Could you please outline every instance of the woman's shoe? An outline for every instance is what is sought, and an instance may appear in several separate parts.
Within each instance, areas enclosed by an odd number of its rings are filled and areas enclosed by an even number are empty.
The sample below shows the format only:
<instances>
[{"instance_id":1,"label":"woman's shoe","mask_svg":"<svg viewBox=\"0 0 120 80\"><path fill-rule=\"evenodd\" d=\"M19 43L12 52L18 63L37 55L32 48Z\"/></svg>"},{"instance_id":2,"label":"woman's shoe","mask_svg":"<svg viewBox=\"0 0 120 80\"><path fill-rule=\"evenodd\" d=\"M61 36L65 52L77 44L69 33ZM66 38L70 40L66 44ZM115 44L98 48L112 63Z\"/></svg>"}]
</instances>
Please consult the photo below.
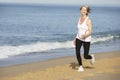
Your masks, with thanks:
<instances>
[{"instance_id":1,"label":"woman's shoe","mask_svg":"<svg viewBox=\"0 0 120 80\"><path fill-rule=\"evenodd\" d=\"M93 54L91 54L92 59L90 61L91 64L93 65L95 61L95 58Z\"/></svg>"},{"instance_id":2,"label":"woman's shoe","mask_svg":"<svg viewBox=\"0 0 120 80\"><path fill-rule=\"evenodd\" d=\"M83 72L84 70L84 69L81 65L78 69L79 72Z\"/></svg>"}]
</instances>

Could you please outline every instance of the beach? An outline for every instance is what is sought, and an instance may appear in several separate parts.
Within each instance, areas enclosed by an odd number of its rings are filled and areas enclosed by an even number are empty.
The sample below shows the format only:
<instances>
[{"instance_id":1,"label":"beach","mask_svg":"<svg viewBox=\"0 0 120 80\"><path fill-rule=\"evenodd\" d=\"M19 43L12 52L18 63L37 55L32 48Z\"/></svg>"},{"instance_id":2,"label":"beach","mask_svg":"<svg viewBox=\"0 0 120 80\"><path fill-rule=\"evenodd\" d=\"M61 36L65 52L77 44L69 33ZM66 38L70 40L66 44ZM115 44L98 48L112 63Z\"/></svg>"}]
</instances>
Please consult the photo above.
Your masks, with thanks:
<instances>
[{"instance_id":1,"label":"beach","mask_svg":"<svg viewBox=\"0 0 120 80\"><path fill-rule=\"evenodd\" d=\"M73 56L58 58L44 61L29 63L16 65L12 66L2 67L0 69L0 80L119 80L120 78L120 59L120 51L113 51L109 52L106 52L95 54L96 63L95 61L94 65L91 65L88 60L83 59L83 66L85 70L84 72L79 72L77 71L78 65L77 61L75 56Z\"/></svg>"},{"instance_id":2,"label":"beach","mask_svg":"<svg viewBox=\"0 0 120 80\"><path fill-rule=\"evenodd\" d=\"M77 33L77 24L79 17L81 17L79 10L80 6L76 6L46 5L32 5L18 4L20 5L14 4L0 4L0 11L2 11L0 14L0 80L119 80L120 70L120 44L119 46L120 40L120 29L119 25L120 17L118 17L120 12L120 7L110 7L98 6L100 7L91 6L92 12L89 16L92 21L93 25L92 37L90 50L89 54L94 54L95 56L96 61L94 65L91 65L89 60L82 59L83 61L83 66L85 70L84 72L79 72L77 71L79 66L78 65L75 54L75 47L73 44L73 40L75 37ZM81 55L83 55L84 51L83 46L81 49Z\"/></svg>"}]
</instances>

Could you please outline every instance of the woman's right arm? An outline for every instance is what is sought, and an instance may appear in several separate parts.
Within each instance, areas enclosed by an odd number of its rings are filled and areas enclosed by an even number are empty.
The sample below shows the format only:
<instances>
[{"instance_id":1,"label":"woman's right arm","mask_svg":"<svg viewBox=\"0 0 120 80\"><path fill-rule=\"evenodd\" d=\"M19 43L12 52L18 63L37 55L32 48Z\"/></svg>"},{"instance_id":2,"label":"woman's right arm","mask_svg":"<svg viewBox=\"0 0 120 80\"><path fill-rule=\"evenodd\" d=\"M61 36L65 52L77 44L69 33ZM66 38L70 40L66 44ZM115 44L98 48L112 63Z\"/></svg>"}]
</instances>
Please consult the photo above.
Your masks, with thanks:
<instances>
[{"instance_id":1,"label":"woman's right arm","mask_svg":"<svg viewBox=\"0 0 120 80\"><path fill-rule=\"evenodd\" d=\"M73 41L73 45L76 45L76 36L75 39ZM80 19L79 17L78 23L79 25Z\"/></svg>"}]
</instances>

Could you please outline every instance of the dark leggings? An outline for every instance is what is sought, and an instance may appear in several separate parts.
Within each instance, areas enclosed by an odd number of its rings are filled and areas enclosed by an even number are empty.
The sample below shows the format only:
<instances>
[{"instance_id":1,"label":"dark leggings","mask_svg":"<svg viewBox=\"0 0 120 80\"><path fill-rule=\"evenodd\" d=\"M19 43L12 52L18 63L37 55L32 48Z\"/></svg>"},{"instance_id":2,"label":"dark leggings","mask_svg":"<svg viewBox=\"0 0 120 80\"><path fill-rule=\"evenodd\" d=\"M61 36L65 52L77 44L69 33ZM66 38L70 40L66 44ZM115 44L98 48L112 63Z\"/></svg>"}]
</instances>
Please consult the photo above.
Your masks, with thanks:
<instances>
[{"instance_id":1,"label":"dark leggings","mask_svg":"<svg viewBox=\"0 0 120 80\"><path fill-rule=\"evenodd\" d=\"M85 42L78 39L76 39L76 48L75 46L76 51L76 55L79 65L82 65L82 61L80 51L82 45L83 45L84 51L84 58L87 59L91 59L93 58L89 55L87 54L89 54L90 42Z\"/></svg>"}]
</instances>

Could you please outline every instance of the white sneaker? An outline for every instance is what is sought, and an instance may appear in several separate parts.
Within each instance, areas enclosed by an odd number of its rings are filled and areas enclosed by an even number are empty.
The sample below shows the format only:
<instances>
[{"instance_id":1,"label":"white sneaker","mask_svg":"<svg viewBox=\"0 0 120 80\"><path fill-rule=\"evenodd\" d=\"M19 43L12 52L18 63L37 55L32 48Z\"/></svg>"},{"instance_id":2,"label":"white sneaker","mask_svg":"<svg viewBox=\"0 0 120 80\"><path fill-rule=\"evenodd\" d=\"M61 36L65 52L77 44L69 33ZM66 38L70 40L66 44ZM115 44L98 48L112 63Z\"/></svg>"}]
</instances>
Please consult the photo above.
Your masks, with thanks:
<instances>
[{"instance_id":1,"label":"white sneaker","mask_svg":"<svg viewBox=\"0 0 120 80\"><path fill-rule=\"evenodd\" d=\"M95 61L94 55L92 53L91 55L92 59L90 61L91 64L93 65Z\"/></svg>"},{"instance_id":2,"label":"white sneaker","mask_svg":"<svg viewBox=\"0 0 120 80\"><path fill-rule=\"evenodd\" d=\"M83 72L84 70L84 69L81 65L78 69L79 72Z\"/></svg>"}]
</instances>

